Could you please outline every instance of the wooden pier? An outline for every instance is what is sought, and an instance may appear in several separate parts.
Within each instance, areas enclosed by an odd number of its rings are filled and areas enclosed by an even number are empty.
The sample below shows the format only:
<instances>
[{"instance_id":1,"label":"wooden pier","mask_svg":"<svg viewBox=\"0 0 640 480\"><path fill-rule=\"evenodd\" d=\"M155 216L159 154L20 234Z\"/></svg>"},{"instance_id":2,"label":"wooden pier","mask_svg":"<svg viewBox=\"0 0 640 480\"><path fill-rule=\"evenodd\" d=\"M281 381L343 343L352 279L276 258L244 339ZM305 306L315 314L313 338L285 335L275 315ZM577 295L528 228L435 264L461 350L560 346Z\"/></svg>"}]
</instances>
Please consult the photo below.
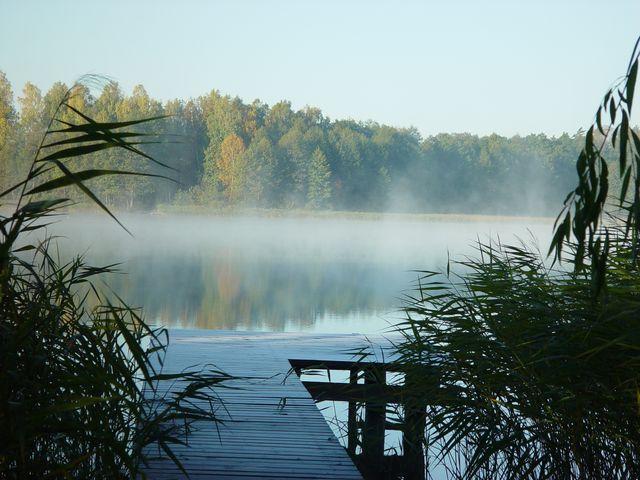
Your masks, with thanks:
<instances>
[{"instance_id":1,"label":"wooden pier","mask_svg":"<svg viewBox=\"0 0 640 480\"><path fill-rule=\"evenodd\" d=\"M314 400L297 375L291 375L291 360L312 361L309 365L323 361L352 362L355 350L367 349L374 354L371 359L381 361L388 357L388 343L381 336L373 343L362 335L290 333L228 332L196 330L173 330L165 364L165 373L177 372L196 365L211 364L231 375L239 378L224 383L230 388L219 388L218 393L225 406L216 412L223 424L197 424L198 430L189 436L189 447L176 448L177 455L193 479L214 478L238 480L263 478L280 479L337 479L346 480L363 478L347 453L338 441L315 404ZM169 460L153 462L146 471L150 479L183 478L181 473Z\"/></svg>"}]
</instances>

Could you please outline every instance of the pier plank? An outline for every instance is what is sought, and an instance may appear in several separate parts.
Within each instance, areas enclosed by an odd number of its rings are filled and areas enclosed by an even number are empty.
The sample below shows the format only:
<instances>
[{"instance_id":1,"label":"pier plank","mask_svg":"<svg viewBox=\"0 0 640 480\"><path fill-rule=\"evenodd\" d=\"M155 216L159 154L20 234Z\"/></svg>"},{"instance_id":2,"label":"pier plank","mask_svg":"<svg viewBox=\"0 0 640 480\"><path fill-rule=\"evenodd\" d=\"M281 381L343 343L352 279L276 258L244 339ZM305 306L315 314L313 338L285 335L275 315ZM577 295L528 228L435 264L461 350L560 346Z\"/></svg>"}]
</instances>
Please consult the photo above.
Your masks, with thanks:
<instances>
[{"instance_id":1,"label":"pier plank","mask_svg":"<svg viewBox=\"0 0 640 480\"><path fill-rule=\"evenodd\" d=\"M353 361L355 352L365 349L372 352L371 361L389 361L389 342L380 336L374 340L355 334L327 334L172 330L164 370L169 373L209 364L237 378L225 382L226 388L218 388L217 393L224 407L217 410L217 416L223 423L199 422L188 440L188 447L179 446L174 450L192 478L227 478L235 480L254 478L311 479L362 479L361 475L317 408L311 396L299 378L291 370L290 359L337 361ZM145 471L149 479L165 480L184 477L169 460L153 461ZM169 383L161 387L169 392L172 387Z\"/></svg>"}]
</instances>

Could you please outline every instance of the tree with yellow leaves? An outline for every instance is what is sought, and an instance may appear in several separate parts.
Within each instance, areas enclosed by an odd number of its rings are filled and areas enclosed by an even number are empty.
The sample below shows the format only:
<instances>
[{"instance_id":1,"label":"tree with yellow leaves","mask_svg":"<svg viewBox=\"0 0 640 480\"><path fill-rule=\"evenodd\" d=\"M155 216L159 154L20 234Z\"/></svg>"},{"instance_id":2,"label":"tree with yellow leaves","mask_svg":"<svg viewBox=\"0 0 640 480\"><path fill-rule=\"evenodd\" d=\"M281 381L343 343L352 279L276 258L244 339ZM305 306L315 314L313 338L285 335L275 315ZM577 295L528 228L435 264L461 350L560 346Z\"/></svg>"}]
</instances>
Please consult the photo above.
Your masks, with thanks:
<instances>
[{"instance_id":1,"label":"tree with yellow leaves","mask_svg":"<svg viewBox=\"0 0 640 480\"><path fill-rule=\"evenodd\" d=\"M231 134L225 137L221 145L220 156L217 163L218 171L218 179L224 188L225 194L230 203L236 203L240 197L247 179L247 162L244 154L246 149L242 138L235 134Z\"/></svg>"}]
</instances>

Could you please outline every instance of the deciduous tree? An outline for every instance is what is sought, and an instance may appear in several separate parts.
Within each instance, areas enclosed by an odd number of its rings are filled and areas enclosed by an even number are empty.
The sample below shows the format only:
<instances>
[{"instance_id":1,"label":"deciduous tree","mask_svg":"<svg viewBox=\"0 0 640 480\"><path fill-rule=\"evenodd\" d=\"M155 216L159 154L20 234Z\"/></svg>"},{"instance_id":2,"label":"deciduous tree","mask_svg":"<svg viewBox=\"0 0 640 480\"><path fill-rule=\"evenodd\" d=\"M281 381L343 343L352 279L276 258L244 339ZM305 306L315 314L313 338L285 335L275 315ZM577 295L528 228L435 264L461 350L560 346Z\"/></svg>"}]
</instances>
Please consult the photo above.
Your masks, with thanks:
<instances>
[{"instance_id":1,"label":"deciduous tree","mask_svg":"<svg viewBox=\"0 0 640 480\"><path fill-rule=\"evenodd\" d=\"M223 141L221 145L220 157L217 163L218 171L218 178L224 189L225 194L231 203L237 203L246 183L247 175L247 166L245 156L245 146L242 138L235 134L229 134Z\"/></svg>"}]
</instances>

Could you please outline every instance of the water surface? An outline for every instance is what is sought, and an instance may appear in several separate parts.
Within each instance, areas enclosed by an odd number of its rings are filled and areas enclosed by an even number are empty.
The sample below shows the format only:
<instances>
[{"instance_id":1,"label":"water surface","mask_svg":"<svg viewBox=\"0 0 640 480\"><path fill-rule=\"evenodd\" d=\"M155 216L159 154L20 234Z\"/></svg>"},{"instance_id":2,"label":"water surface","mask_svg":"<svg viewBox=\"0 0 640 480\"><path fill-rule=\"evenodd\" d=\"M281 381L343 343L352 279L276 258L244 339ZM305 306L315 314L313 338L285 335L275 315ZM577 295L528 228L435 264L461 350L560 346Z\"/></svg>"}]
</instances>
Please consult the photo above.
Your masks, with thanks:
<instances>
[{"instance_id":1,"label":"water surface","mask_svg":"<svg viewBox=\"0 0 640 480\"><path fill-rule=\"evenodd\" d=\"M110 276L107 284L131 304L143 307L147 320L174 328L377 333L387 329L401 318L402 296L409 294L418 277L416 270L441 270L445 268L448 254L452 259L474 254L472 246L477 239L486 240L491 236L510 241L517 235L523 238L537 237L544 250L550 237L551 224L536 222L456 222L397 219L363 220L328 218L271 218L158 215L120 215L121 220L135 235L130 236L104 215L73 214L52 227L49 231L68 237L60 242L62 254L83 253L91 264L100 265L120 262L122 274Z\"/></svg>"}]
</instances>

